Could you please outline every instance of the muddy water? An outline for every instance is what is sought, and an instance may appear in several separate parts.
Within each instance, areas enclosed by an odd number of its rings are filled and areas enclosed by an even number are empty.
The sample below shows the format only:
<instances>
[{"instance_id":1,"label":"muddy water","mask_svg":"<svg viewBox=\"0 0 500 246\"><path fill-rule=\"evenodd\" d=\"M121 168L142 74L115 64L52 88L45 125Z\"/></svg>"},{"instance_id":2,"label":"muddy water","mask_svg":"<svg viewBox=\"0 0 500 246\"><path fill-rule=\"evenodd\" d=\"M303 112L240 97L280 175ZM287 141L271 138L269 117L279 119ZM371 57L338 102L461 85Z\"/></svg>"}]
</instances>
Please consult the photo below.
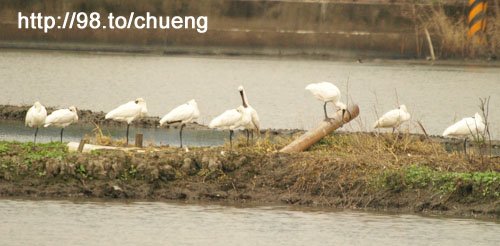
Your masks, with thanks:
<instances>
[{"instance_id":1,"label":"muddy water","mask_svg":"<svg viewBox=\"0 0 500 246\"><path fill-rule=\"evenodd\" d=\"M47 105L66 107L70 105L88 109L108 111L120 104L137 97L145 97L151 115L161 116L172 108L194 97L198 101L201 112L200 123L208 123L210 119L227 109L236 107L241 104L236 88L241 84L245 85L250 102L259 112L263 128L311 128L323 117L322 104L303 89L308 83L326 80L336 83L344 94L349 93L351 99L361 106L361 115L358 121L346 126L347 130L370 130L375 117L396 106L398 101L407 105L415 120L420 119L430 134L440 134L449 125L460 118L473 115L478 109L478 97L492 96L490 118L494 137L500 138L500 67L415 65L407 63L365 63L326 61L247 58L179 57L86 53L18 51L0 50L0 104L31 104L37 99ZM413 132L418 131L414 123L409 125Z\"/></svg>"},{"instance_id":2,"label":"muddy water","mask_svg":"<svg viewBox=\"0 0 500 246\"><path fill-rule=\"evenodd\" d=\"M429 218L410 215L389 215L343 211L299 211L286 207L237 208L214 205L190 205L154 202L136 202L132 203L4 200L0 200L0 240L3 245L498 245L500 241L500 224L493 222L464 219L440 218Z\"/></svg>"}]
</instances>

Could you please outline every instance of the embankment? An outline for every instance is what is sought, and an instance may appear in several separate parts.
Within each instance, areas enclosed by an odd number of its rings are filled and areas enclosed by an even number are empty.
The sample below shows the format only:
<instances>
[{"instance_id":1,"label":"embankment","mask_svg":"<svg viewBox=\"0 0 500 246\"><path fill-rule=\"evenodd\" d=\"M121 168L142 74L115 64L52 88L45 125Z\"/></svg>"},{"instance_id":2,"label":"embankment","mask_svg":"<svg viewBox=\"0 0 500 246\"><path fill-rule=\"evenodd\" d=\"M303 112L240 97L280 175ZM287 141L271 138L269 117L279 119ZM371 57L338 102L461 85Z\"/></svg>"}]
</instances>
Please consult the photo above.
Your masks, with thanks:
<instances>
[{"instance_id":1,"label":"embankment","mask_svg":"<svg viewBox=\"0 0 500 246\"><path fill-rule=\"evenodd\" d=\"M444 57L462 57L468 55L469 44L464 44L458 49L449 50L448 34L443 28L457 30L450 39L464 38L467 28L463 21L467 10L463 1L447 0L435 5L426 1L372 1L368 0L352 1L276 1L188 0L166 1L147 0L142 1L94 0L79 0L73 1L55 0L29 1L8 0L0 2L0 47L9 48L20 48L144 52L161 52L169 54L282 55L301 55L325 57L364 58L425 58L429 54L423 27L429 27L437 56ZM144 15L147 11L156 16L208 16L208 32L200 34L193 30L141 30L133 29L121 30L78 28L60 30L54 29L45 34L42 30L18 29L17 13L41 13L54 16L64 16L66 12L83 12L90 13L95 11L105 17L109 14L128 16L132 11L137 15ZM482 49L494 52L498 47L498 33L494 28L498 23L491 21L492 33L489 44ZM490 11L491 18L495 21L494 12Z\"/></svg>"},{"instance_id":2,"label":"embankment","mask_svg":"<svg viewBox=\"0 0 500 246\"><path fill-rule=\"evenodd\" d=\"M105 151L95 151L91 153L69 153L64 145L53 143L34 146L30 143L0 142L0 197L64 198L98 198L209 201L263 205L280 203L309 206L378 210L412 213L425 213L498 219L500 215L500 159L475 156L469 161L458 153L448 153L438 144L410 136L403 136L395 138L391 135L346 134L328 136L306 153L286 154L276 152L284 143L275 144L261 139L254 146L246 147L241 140L232 151L224 147L210 148L192 148L188 153L176 148L152 148L139 152Z\"/></svg>"}]
</instances>

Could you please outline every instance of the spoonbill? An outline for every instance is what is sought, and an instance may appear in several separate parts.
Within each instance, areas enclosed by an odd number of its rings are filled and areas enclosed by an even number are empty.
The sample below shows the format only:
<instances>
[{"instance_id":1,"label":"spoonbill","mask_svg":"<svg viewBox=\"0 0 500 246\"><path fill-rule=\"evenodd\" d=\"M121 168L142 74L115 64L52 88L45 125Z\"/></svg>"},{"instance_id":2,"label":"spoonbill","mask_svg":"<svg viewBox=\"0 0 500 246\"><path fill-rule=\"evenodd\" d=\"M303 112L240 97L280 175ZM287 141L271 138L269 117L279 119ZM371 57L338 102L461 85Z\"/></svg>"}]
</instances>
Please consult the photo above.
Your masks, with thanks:
<instances>
[{"instance_id":1,"label":"spoonbill","mask_svg":"<svg viewBox=\"0 0 500 246\"><path fill-rule=\"evenodd\" d=\"M374 128L393 128L393 132L403 123L407 121L411 118L411 115L409 114L405 105L401 105L396 109L394 109L387 112L374 123Z\"/></svg>"},{"instance_id":2,"label":"spoonbill","mask_svg":"<svg viewBox=\"0 0 500 246\"><path fill-rule=\"evenodd\" d=\"M242 103L243 107L247 109L250 112L251 116L251 121L246 125L243 127L246 129L247 135L247 143L248 145L250 131L252 135L252 140L253 138L253 132L255 131L260 134L260 122L259 117L257 112L248 102L248 100L244 89L243 86L239 86L238 90L239 90L242 101Z\"/></svg>"},{"instance_id":3,"label":"spoonbill","mask_svg":"<svg viewBox=\"0 0 500 246\"><path fill-rule=\"evenodd\" d=\"M25 121L25 125L29 127L36 128L34 135L34 143L36 143L36 139L39 128L39 127L43 126L47 117L47 113L46 108L38 101L34 103L34 104L27 112Z\"/></svg>"},{"instance_id":4,"label":"spoonbill","mask_svg":"<svg viewBox=\"0 0 500 246\"><path fill-rule=\"evenodd\" d=\"M184 126L188 123L194 122L199 116L200 112L196 101L193 99L186 103L179 106L175 108L165 115L160 121L160 126L166 124L181 123L180 130L180 147L183 147L182 137L182 133Z\"/></svg>"},{"instance_id":5,"label":"spoonbill","mask_svg":"<svg viewBox=\"0 0 500 246\"><path fill-rule=\"evenodd\" d=\"M53 112L49 115L46 117L44 127L54 126L56 127L60 127L61 129L60 136L60 140L62 143L63 136L63 132L64 128L73 123L75 123L78 121L78 117L77 110L74 106L71 106L67 109L60 109Z\"/></svg>"},{"instance_id":6,"label":"spoonbill","mask_svg":"<svg viewBox=\"0 0 500 246\"><path fill-rule=\"evenodd\" d=\"M128 146L129 132L129 127L132 122L137 119L146 116L147 112L147 106L145 100L142 98L138 98L134 101L130 101L116 108L109 112L105 115L105 119L110 119L121 122L127 122L126 143Z\"/></svg>"},{"instance_id":7,"label":"spoonbill","mask_svg":"<svg viewBox=\"0 0 500 246\"><path fill-rule=\"evenodd\" d=\"M227 110L223 113L212 120L209 124L209 128L216 128L221 130L225 130L229 129L230 133L230 144L232 149L232 138L234 133L234 129L235 129L249 125L252 120L251 111L243 106L239 106L239 107L235 109Z\"/></svg>"},{"instance_id":8,"label":"spoonbill","mask_svg":"<svg viewBox=\"0 0 500 246\"><path fill-rule=\"evenodd\" d=\"M333 84L329 82L321 82L319 83L313 83L306 86L305 89L309 91L319 100L324 102L324 109L325 119L329 119L326 108L328 102L333 103L338 110L342 110L342 117L344 114L346 109L346 105L340 101L341 97L341 93L339 89Z\"/></svg>"},{"instance_id":9,"label":"spoonbill","mask_svg":"<svg viewBox=\"0 0 500 246\"><path fill-rule=\"evenodd\" d=\"M466 149L467 139L470 137L477 138L481 137L479 136L484 133L485 129L485 124L482 117L479 113L475 113L473 117L464 118L461 120L450 126L443 132L443 136L445 137L449 136L450 137L464 138L464 152L466 155Z\"/></svg>"}]
</instances>

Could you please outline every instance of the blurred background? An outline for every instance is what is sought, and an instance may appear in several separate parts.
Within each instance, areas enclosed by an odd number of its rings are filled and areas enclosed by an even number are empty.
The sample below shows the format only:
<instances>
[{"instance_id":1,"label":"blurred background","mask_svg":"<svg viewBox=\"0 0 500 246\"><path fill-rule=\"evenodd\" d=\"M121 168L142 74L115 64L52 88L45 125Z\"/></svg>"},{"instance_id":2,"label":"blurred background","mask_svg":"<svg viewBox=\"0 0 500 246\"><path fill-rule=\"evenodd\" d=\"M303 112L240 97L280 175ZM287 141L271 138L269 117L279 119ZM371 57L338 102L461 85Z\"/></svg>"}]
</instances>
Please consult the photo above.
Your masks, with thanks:
<instances>
[{"instance_id":1,"label":"blurred background","mask_svg":"<svg viewBox=\"0 0 500 246\"><path fill-rule=\"evenodd\" d=\"M485 9L485 25L478 34L479 38L471 38L467 36L469 25L468 15L469 11L468 1L458 0L425 1L413 0L209 0L145 0L141 1L123 0L1 0L0 4L0 47L45 47L61 49L68 49L163 52L167 53L222 54L232 55L241 54L307 55L328 57L423 58L431 56L426 35L428 30L436 58L469 58L474 57L494 59L500 44L500 24L498 0L488 0ZM109 13L128 16L131 11L143 16L147 11L156 16L170 16L203 15L209 17L209 31L201 36L194 30L93 30L89 28L82 30L52 30L46 34L38 30L18 30L17 25L17 14L20 11L24 13L41 12L46 15L64 16L65 12L99 12L103 18Z\"/></svg>"}]
</instances>

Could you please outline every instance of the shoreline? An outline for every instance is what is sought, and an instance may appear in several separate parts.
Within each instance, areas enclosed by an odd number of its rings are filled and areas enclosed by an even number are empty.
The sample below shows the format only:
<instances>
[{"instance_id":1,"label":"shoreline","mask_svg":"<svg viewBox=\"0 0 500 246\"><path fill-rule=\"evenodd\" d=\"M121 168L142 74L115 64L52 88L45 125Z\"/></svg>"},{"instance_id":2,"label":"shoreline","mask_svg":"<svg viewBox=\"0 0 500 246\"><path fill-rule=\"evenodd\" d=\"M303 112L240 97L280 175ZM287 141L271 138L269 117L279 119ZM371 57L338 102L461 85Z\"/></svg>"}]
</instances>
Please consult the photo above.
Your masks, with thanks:
<instances>
[{"instance_id":1,"label":"shoreline","mask_svg":"<svg viewBox=\"0 0 500 246\"><path fill-rule=\"evenodd\" d=\"M178 45L174 46L152 45L130 45L87 43L53 42L6 41L0 41L0 50L29 51L37 51L80 52L113 54L175 56L224 57L236 57L282 59L305 59L331 61L361 62L370 64L385 63L389 63L415 65L460 66L469 66L474 65L488 67L500 67L500 60L476 59L453 58L445 59L440 59L433 61L411 57L372 51L368 52L364 51L350 51L320 48L300 48L250 47L238 47L200 46L186 46Z\"/></svg>"},{"instance_id":2,"label":"shoreline","mask_svg":"<svg viewBox=\"0 0 500 246\"><path fill-rule=\"evenodd\" d=\"M120 122L104 119L105 113L102 111L95 111L84 109L77 109L79 117L77 124L89 126L121 127L126 126L125 122ZM0 121L24 122L26 114L31 105L4 105L0 104ZM262 136L268 134L271 136L276 136L288 138L296 136L298 134L302 134L307 131L303 129L279 129L272 128L268 129L261 129L260 132ZM447 138L436 135L428 135L429 139L444 146L455 150L460 149L463 143L461 139ZM133 122L131 125L136 127L147 128L160 128L159 123L160 117L156 116L149 116ZM201 131L206 130L212 130L208 126L194 122L186 124L185 129ZM353 132L337 131L336 134L361 134L376 135L378 132ZM493 149L500 154L500 140L492 140L491 144ZM425 134L415 133L409 134L422 139L426 138ZM162 126L162 128L170 128L177 129L180 124L174 124L172 125ZM46 107L48 114L52 111L57 109L54 107ZM470 142L469 145L474 146L474 142Z\"/></svg>"},{"instance_id":3,"label":"shoreline","mask_svg":"<svg viewBox=\"0 0 500 246\"><path fill-rule=\"evenodd\" d=\"M346 209L478 218L500 219L500 158L481 159L477 156L468 162L460 153L448 153L437 144L411 135L391 143L391 138L357 134L346 134L327 137L308 151L294 154L276 153L285 143L276 144L260 139L255 145L247 147L241 139L232 151L226 147L194 147L188 152L172 147L149 148L139 151L94 151L90 153L68 152L66 145L58 143L41 144L6 142L0 142L0 197L6 198L65 199L101 199L199 202L216 202L232 204L271 205L291 205L301 207Z\"/></svg>"}]
</instances>

